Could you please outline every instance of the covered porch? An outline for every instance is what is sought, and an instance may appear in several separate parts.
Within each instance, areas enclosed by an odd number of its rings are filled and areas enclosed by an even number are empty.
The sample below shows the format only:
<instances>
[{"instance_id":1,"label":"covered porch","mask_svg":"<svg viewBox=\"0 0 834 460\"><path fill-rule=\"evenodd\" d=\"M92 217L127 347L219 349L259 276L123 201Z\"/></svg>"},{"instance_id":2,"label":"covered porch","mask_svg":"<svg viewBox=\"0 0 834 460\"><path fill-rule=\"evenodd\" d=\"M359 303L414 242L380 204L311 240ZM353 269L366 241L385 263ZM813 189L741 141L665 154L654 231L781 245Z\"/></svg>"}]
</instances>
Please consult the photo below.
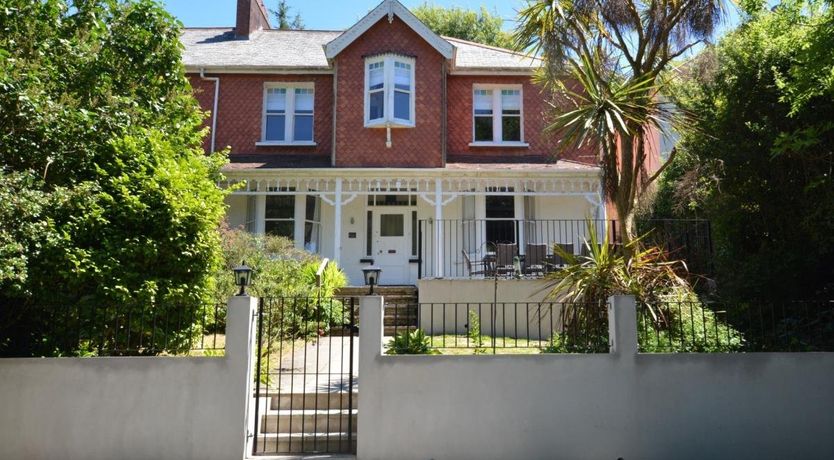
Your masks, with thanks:
<instances>
[{"instance_id":1,"label":"covered porch","mask_svg":"<svg viewBox=\"0 0 834 460\"><path fill-rule=\"evenodd\" d=\"M553 263L552 243L573 244L572 250L578 251L586 229L586 218L605 223L606 216L598 168L571 163L559 162L554 164L504 165L484 165L478 168L449 166L435 169L395 168L376 169L322 168L228 170L222 186L229 189L227 219L231 227L241 227L253 233L282 235L292 239L296 246L337 261L354 285L363 284L362 267L373 264L382 267L381 285L416 284L421 278L468 278L484 276L471 264L493 260L493 266L505 265L505 253L510 250L530 267L540 256L543 263ZM502 247L499 261L498 244Z\"/></svg>"}]
</instances>

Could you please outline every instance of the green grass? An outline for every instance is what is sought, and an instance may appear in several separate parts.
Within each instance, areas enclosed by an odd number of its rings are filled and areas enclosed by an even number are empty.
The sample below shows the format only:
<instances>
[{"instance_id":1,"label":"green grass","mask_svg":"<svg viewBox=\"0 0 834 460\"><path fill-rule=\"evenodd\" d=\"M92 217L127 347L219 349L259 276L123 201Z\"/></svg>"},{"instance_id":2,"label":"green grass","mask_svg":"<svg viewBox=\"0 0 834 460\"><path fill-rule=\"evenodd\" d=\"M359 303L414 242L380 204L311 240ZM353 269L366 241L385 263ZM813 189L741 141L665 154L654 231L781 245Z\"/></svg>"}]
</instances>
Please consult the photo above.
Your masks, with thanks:
<instances>
[{"instance_id":1,"label":"green grass","mask_svg":"<svg viewBox=\"0 0 834 460\"><path fill-rule=\"evenodd\" d=\"M472 338L465 335L458 335L449 334L431 337L431 347L444 355L462 355L485 354L493 354L493 337L481 335L479 344ZM502 337L494 337L495 354L508 355L518 355L541 354L542 348L548 346L548 341L544 339L540 340L532 340L521 338Z\"/></svg>"}]
</instances>

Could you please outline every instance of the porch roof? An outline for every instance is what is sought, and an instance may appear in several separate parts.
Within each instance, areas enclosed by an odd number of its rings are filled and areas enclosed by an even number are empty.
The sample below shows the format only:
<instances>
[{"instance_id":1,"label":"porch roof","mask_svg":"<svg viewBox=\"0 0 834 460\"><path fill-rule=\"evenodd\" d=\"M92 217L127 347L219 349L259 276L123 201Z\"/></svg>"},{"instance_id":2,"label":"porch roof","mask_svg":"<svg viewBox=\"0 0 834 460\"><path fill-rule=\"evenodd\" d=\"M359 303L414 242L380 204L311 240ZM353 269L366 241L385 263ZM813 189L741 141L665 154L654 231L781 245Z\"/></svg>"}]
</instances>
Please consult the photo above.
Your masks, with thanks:
<instances>
[{"instance_id":1,"label":"porch roof","mask_svg":"<svg viewBox=\"0 0 834 460\"><path fill-rule=\"evenodd\" d=\"M341 171L346 172L366 171L373 174L388 170L442 173L446 171L475 172L582 172L596 174L600 171L598 167L567 160L551 161L544 156L502 157L492 157L459 155L450 157L445 168L342 168L332 167L330 155L292 154L230 154L230 161L224 168L224 172L230 173L261 172L278 172L286 170L326 170L330 173Z\"/></svg>"}]
</instances>

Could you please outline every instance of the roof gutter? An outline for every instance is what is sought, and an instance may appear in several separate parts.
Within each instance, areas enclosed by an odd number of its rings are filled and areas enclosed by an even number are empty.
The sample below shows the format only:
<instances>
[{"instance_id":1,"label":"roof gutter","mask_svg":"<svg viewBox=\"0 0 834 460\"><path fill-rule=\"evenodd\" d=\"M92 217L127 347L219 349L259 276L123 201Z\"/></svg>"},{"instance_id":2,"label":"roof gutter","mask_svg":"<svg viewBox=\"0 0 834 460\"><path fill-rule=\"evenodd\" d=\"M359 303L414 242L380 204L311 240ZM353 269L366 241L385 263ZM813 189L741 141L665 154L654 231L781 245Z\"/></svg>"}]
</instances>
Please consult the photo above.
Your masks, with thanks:
<instances>
[{"instance_id":1,"label":"roof gutter","mask_svg":"<svg viewBox=\"0 0 834 460\"><path fill-rule=\"evenodd\" d=\"M220 82L220 77L205 77L205 68L200 68L200 78L204 80L214 82L214 94L212 114L211 132L210 149L210 153L215 152L216 128L217 124L217 113L219 96Z\"/></svg>"}]
</instances>

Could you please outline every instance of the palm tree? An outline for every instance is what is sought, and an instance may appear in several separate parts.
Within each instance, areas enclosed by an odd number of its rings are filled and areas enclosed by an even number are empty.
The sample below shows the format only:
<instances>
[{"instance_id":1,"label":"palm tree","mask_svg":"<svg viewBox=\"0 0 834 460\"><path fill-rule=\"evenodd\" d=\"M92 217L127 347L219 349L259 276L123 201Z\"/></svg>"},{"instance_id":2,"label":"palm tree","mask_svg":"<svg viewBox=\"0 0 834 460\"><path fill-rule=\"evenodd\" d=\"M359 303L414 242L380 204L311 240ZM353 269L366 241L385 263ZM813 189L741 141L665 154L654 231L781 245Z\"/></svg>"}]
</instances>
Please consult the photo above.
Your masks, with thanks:
<instances>
[{"instance_id":1,"label":"palm tree","mask_svg":"<svg viewBox=\"0 0 834 460\"><path fill-rule=\"evenodd\" d=\"M538 80L555 95L551 104L555 113L549 131L559 136L559 151L590 145L599 149L606 196L615 205L619 218L620 232L625 244L636 238L635 217L637 206L647 190L674 158L675 149L663 165L650 174L647 168L650 149L647 136L654 130L662 131L683 114L664 102L663 92L668 85L667 70L675 59L711 37L724 11L724 0L530 0L519 13L519 24L515 32L516 47L540 56L545 63Z\"/></svg>"}]
</instances>

